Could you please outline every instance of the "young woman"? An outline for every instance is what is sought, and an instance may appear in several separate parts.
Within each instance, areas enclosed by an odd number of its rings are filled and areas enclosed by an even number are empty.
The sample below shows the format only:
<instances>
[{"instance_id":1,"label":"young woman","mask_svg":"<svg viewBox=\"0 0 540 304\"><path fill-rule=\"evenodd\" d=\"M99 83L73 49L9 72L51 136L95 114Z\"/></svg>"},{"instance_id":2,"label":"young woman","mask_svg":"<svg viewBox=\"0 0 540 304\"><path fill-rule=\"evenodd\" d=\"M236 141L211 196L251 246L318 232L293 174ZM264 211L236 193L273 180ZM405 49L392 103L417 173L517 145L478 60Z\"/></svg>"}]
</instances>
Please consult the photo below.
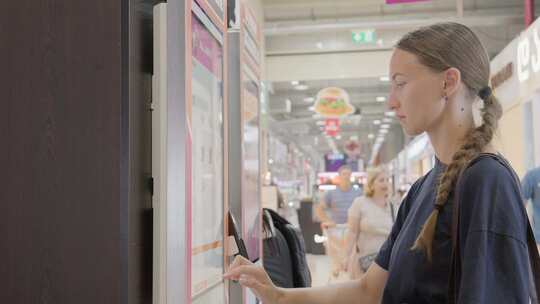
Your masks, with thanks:
<instances>
[{"instance_id":1,"label":"young woman","mask_svg":"<svg viewBox=\"0 0 540 304\"><path fill-rule=\"evenodd\" d=\"M447 303L448 284L451 271L452 241L452 193L457 193L459 208L458 256L461 261L457 303L529 303L529 272L530 268L527 241L527 216L523 206L519 188L513 180L512 172L494 157L489 157L487 153L497 153L490 145L503 109L489 88L490 64L488 55L476 35L464 25L453 23L441 23L416 30L403 37L397 44L390 62L391 89L388 106L394 111L406 133L416 135L427 132L436 153L437 160L434 169L415 183L402 203L392 230L375 261L362 278L339 285L307 289L277 289L263 270L240 258L236 259L225 277L239 280L241 284L250 288L266 303L308 303L312 304L367 303L431 303ZM473 103L477 101L483 103L481 125L476 126L473 117Z\"/></svg>"},{"instance_id":2,"label":"young woman","mask_svg":"<svg viewBox=\"0 0 540 304\"><path fill-rule=\"evenodd\" d=\"M367 182L365 187L364 196L356 199L352 205L348 212L348 228L345 245L347 257L348 257L346 267L351 279L356 279L367 270L367 268L372 262L391 231L393 223L391 206L389 200L389 186L387 174L380 168L372 168L367 170Z\"/></svg>"}]
</instances>

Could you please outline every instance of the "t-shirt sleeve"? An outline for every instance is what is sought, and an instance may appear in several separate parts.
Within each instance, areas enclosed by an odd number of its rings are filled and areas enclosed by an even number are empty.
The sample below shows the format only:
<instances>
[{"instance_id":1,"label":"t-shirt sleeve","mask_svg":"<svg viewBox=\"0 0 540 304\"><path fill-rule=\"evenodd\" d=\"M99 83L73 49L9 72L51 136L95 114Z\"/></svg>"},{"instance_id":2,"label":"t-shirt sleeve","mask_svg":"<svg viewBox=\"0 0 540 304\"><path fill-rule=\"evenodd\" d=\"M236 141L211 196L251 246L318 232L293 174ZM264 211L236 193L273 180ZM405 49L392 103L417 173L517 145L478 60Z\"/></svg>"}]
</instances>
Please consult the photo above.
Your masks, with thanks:
<instances>
[{"instance_id":1,"label":"t-shirt sleeve","mask_svg":"<svg viewBox=\"0 0 540 304\"><path fill-rule=\"evenodd\" d=\"M394 243L398 236L404 223L413 200L417 190L420 186L421 182L425 177L415 182L401 204L395 222L389 235L386 240L381 247L377 256L375 260L375 263L384 269L388 271L389 269L390 258L394 244Z\"/></svg>"},{"instance_id":2,"label":"t-shirt sleeve","mask_svg":"<svg viewBox=\"0 0 540 304\"><path fill-rule=\"evenodd\" d=\"M324 194L324 198L322 202L322 206L325 208L329 208L331 204L332 199L332 195L333 191L329 191Z\"/></svg>"},{"instance_id":3,"label":"t-shirt sleeve","mask_svg":"<svg viewBox=\"0 0 540 304\"><path fill-rule=\"evenodd\" d=\"M526 245L521 241L489 231L476 231L469 233L462 257L462 267L461 284L458 304L479 303L528 303L528 257Z\"/></svg>"},{"instance_id":4,"label":"t-shirt sleeve","mask_svg":"<svg viewBox=\"0 0 540 304\"><path fill-rule=\"evenodd\" d=\"M522 190L525 201L531 199L533 190L531 178L531 176L530 174L526 174L522 182Z\"/></svg>"},{"instance_id":5,"label":"t-shirt sleeve","mask_svg":"<svg viewBox=\"0 0 540 304\"><path fill-rule=\"evenodd\" d=\"M529 266L526 238L526 214L520 197L519 188L510 172L495 160L491 159L478 162L465 171L461 185L460 198L460 217L459 236L461 260L461 281L458 300L459 304L478 303L528 303Z\"/></svg>"},{"instance_id":6,"label":"t-shirt sleeve","mask_svg":"<svg viewBox=\"0 0 540 304\"><path fill-rule=\"evenodd\" d=\"M348 210L348 217L358 218L359 220L360 216L361 218L363 199L360 197L354 200L351 206Z\"/></svg>"}]
</instances>

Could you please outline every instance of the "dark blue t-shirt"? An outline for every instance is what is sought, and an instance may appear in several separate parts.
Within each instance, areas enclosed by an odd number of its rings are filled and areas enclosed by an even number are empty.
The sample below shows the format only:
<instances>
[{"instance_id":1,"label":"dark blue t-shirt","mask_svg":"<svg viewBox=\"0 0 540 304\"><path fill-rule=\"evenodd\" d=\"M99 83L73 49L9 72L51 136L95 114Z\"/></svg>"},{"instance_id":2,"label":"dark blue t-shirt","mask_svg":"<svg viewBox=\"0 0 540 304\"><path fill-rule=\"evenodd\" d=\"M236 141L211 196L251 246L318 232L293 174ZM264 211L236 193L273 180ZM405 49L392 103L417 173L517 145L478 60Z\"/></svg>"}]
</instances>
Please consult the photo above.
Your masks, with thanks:
<instances>
[{"instance_id":1,"label":"dark blue t-shirt","mask_svg":"<svg viewBox=\"0 0 540 304\"><path fill-rule=\"evenodd\" d=\"M459 185L460 217L459 236L462 265L461 285L458 303L505 303L529 303L529 263L526 238L527 227L526 214L520 195L520 190L513 180L512 173L495 159L489 156L481 156L466 169ZM439 215L433 245L433 261L429 263L422 252L410 250L424 223L434 208L438 176L445 170L444 164L437 161L434 169L414 184L400 208L393 230L381 250L376 260L377 264L388 271L389 275L383 296L382 304L394 304L401 303L418 304L427 303L431 304L446 303L452 246L451 234L453 201L447 202Z\"/></svg>"}]
</instances>

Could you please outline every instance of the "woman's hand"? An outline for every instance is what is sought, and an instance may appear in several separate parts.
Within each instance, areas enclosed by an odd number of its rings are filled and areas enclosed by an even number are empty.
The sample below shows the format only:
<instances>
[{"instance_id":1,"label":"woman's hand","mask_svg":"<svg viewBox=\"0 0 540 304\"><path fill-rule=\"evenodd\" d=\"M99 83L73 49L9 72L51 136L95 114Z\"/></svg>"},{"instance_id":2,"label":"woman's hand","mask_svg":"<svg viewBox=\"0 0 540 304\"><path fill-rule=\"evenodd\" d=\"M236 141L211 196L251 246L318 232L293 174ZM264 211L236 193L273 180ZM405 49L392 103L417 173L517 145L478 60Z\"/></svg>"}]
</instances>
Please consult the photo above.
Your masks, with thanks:
<instances>
[{"instance_id":1,"label":"woman's hand","mask_svg":"<svg viewBox=\"0 0 540 304\"><path fill-rule=\"evenodd\" d=\"M322 230L330 228L336 227L336 223L332 221L325 221L327 222L322 222L321 224L321 228Z\"/></svg>"},{"instance_id":2,"label":"woman's hand","mask_svg":"<svg viewBox=\"0 0 540 304\"><path fill-rule=\"evenodd\" d=\"M263 267L255 265L248 260L238 255L234 260L228 272L224 274L224 278L238 281L242 286L250 288L261 301L266 304L280 304L284 294L284 290L275 286L266 272Z\"/></svg>"}]
</instances>

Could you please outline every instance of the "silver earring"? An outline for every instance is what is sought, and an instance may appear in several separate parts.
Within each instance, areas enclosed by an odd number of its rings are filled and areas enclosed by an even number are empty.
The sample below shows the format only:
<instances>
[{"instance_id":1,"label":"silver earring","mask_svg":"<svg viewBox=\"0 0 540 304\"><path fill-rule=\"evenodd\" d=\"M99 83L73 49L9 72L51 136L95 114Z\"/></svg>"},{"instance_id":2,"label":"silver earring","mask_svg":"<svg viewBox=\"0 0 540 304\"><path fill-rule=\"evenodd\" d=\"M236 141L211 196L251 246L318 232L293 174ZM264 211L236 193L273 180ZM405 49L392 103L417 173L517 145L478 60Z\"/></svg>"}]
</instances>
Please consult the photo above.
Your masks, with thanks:
<instances>
[{"instance_id":1,"label":"silver earring","mask_svg":"<svg viewBox=\"0 0 540 304\"><path fill-rule=\"evenodd\" d=\"M443 92L443 96L445 101L448 101L448 95L447 97L446 92ZM445 80L443 83L443 90L446 90L447 85Z\"/></svg>"}]
</instances>

